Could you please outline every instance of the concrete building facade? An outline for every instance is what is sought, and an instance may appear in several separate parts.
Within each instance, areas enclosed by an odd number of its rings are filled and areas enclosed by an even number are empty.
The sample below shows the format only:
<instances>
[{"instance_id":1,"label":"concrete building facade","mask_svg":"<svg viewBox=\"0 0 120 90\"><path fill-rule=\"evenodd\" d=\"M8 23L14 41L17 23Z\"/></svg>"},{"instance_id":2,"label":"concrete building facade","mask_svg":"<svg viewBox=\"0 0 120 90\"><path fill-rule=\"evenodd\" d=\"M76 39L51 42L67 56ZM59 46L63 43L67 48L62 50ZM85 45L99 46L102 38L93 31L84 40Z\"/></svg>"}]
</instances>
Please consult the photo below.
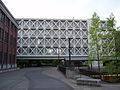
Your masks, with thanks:
<instances>
[{"instance_id":1,"label":"concrete building facade","mask_svg":"<svg viewBox=\"0 0 120 90\"><path fill-rule=\"evenodd\" d=\"M23 59L21 58L28 59L32 59L30 58L39 59L50 59L50 58L54 59L58 58L58 55L62 58L68 57L69 55L69 37L70 39L71 56L73 57L82 58L87 57L88 53L88 34L87 36L88 30L88 21L86 20L67 19L28 19L22 18L24 19L17 19L17 21L19 25L18 35L17 56L18 59Z\"/></svg>"}]
</instances>

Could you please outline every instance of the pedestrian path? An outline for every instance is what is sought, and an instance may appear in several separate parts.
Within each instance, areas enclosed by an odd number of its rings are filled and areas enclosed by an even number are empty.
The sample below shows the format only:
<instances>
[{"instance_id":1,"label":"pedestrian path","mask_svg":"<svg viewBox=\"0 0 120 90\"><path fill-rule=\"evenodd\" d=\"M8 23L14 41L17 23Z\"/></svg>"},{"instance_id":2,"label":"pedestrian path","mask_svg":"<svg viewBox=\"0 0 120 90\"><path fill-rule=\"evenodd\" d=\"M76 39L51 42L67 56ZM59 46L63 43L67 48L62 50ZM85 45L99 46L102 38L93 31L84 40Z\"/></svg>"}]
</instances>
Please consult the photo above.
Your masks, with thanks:
<instances>
[{"instance_id":1,"label":"pedestrian path","mask_svg":"<svg viewBox=\"0 0 120 90\"><path fill-rule=\"evenodd\" d=\"M93 86L81 85L77 85L75 80L66 78L61 72L56 69L58 68L52 67L50 68L48 69L50 70L44 71L43 70L43 74L53 77L59 79L64 82L68 84L69 85L75 89L73 90L120 90L120 83L116 84L106 83L102 83L102 86L100 87ZM90 77L83 75L81 75L81 77L86 78L90 78Z\"/></svg>"},{"instance_id":2,"label":"pedestrian path","mask_svg":"<svg viewBox=\"0 0 120 90\"><path fill-rule=\"evenodd\" d=\"M8 72L2 73L0 73L0 90L73 90L73 88L59 79L54 78L49 76L42 73L43 71L47 71L51 69L49 68L25 68L27 69L22 69L15 71Z\"/></svg>"},{"instance_id":3,"label":"pedestrian path","mask_svg":"<svg viewBox=\"0 0 120 90\"><path fill-rule=\"evenodd\" d=\"M48 70L48 68L40 68L42 69L38 70L35 69L25 74L25 75L29 81L29 86L28 90L73 90L73 88L69 86L65 83L58 79L54 78L51 77L41 73L43 72L41 71Z\"/></svg>"}]
</instances>

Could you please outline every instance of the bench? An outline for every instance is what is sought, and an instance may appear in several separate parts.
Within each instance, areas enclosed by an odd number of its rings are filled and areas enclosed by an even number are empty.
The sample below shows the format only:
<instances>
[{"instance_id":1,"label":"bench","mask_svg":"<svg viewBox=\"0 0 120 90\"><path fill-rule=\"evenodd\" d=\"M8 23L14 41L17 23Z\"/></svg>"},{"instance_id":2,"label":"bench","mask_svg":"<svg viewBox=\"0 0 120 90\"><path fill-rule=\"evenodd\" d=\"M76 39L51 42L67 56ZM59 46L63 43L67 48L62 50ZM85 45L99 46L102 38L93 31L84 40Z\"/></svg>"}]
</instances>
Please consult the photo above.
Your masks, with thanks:
<instances>
[{"instance_id":1,"label":"bench","mask_svg":"<svg viewBox=\"0 0 120 90\"><path fill-rule=\"evenodd\" d=\"M94 79L82 78L77 78L77 85L86 85L97 86L101 86L101 80L99 79Z\"/></svg>"}]
</instances>

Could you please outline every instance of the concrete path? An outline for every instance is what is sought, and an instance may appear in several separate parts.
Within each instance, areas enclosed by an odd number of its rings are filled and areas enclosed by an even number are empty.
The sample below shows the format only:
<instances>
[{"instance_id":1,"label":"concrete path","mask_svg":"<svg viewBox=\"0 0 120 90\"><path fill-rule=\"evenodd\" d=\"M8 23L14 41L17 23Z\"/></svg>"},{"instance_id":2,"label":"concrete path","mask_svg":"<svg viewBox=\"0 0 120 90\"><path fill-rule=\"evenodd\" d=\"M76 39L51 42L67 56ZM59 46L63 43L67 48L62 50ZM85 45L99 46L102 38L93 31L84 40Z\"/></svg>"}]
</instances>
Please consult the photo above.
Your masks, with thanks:
<instances>
[{"instance_id":1,"label":"concrete path","mask_svg":"<svg viewBox=\"0 0 120 90\"><path fill-rule=\"evenodd\" d=\"M46 71L50 69L48 68L26 68L28 69L24 69L16 71L9 72L3 73L0 74L0 90L73 90L73 88L72 88L65 83L60 80L50 77L42 73L44 71Z\"/></svg>"},{"instance_id":2,"label":"concrete path","mask_svg":"<svg viewBox=\"0 0 120 90\"><path fill-rule=\"evenodd\" d=\"M67 79L62 73L57 70L57 68L50 67L48 68L30 68L22 69L17 71L13 71L4 73L0 73L0 90L74 90L72 89L77 90L120 90L120 83L116 84L108 83L102 83L102 87L89 86L85 85L76 85L76 82L75 81L71 79Z\"/></svg>"}]
</instances>

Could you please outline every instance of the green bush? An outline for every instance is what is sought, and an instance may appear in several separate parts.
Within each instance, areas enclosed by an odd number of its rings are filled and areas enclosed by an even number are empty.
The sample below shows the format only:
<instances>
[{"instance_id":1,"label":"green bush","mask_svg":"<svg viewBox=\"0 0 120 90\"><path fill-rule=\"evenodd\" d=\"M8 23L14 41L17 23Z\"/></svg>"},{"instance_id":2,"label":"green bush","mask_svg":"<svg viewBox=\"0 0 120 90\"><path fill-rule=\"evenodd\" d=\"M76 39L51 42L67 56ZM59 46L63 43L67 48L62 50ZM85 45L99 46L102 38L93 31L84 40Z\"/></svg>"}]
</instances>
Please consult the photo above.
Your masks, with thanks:
<instances>
[{"instance_id":1,"label":"green bush","mask_svg":"<svg viewBox=\"0 0 120 90\"><path fill-rule=\"evenodd\" d=\"M120 81L119 77L112 77L110 78L109 78L108 82L115 83L120 82Z\"/></svg>"}]
</instances>

